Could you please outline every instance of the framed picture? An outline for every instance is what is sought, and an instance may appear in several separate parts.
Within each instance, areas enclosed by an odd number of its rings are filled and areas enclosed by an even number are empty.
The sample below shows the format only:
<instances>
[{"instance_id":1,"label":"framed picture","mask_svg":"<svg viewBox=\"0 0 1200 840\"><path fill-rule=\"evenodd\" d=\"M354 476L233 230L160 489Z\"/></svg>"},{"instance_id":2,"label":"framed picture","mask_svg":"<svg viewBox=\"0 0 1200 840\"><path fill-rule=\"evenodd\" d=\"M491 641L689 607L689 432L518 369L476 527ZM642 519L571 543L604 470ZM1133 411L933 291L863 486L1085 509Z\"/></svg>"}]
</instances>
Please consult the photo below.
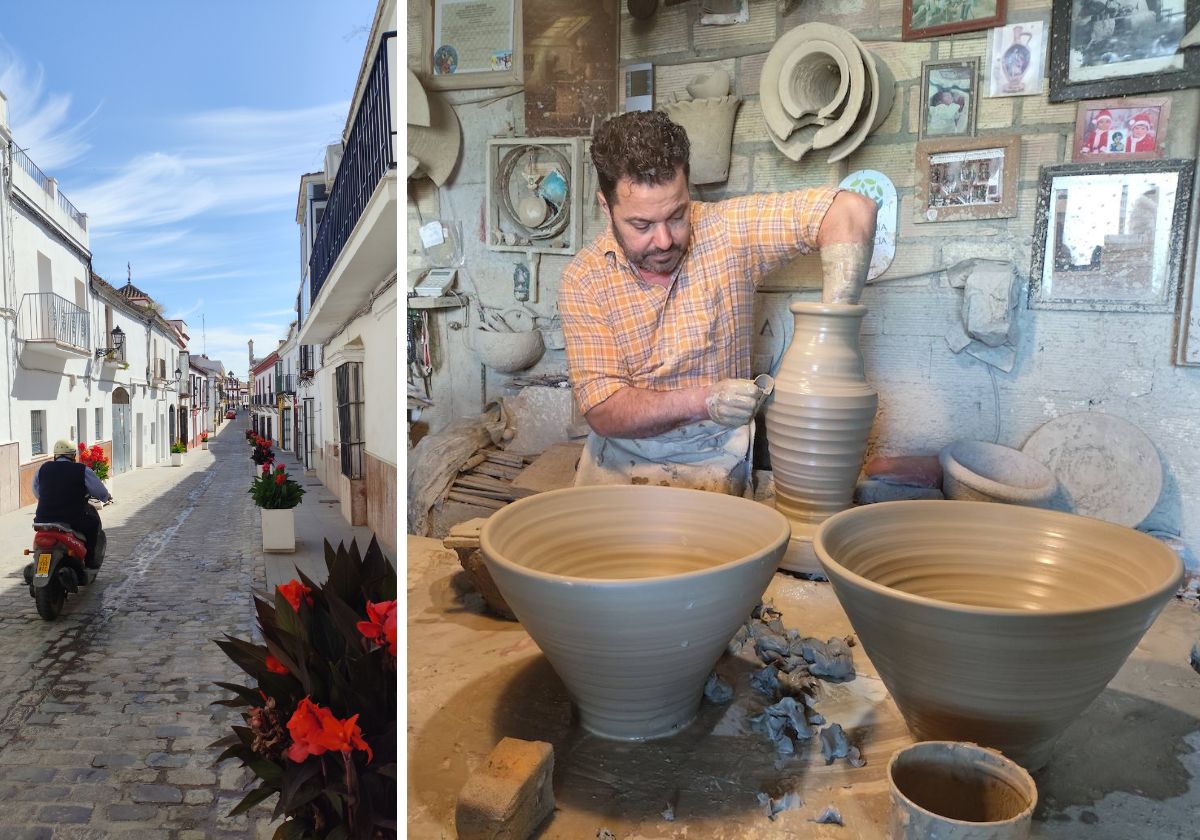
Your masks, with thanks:
<instances>
[{"instance_id":1,"label":"framed picture","mask_svg":"<svg viewBox=\"0 0 1200 840\"><path fill-rule=\"evenodd\" d=\"M919 118L919 138L924 139L929 137L970 136L974 134L977 99L978 59L971 59L924 62L922 66L922 99Z\"/></svg>"},{"instance_id":2,"label":"framed picture","mask_svg":"<svg viewBox=\"0 0 1200 840\"><path fill-rule=\"evenodd\" d=\"M1030 278L1029 308L1104 311L1175 312L1187 219L1195 164L1189 160L1157 160L1070 164L1044 167L1041 171Z\"/></svg>"},{"instance_id":3,"label":"framed picture","mask_svg":"<svg viewBox=\"0 0 1200 840\"><path fill-rule=\"evenodd\" d=\"M1190 238L1191 244L1185 265L1175 337L1175 362L1180 365L1200 366L1200 259L1197 252L1200 247L1200 213L1194 213L1190 224L1191 230ZM1193 181L1194 194L1200 195L1200 182ZM1196 177L1200 178L1200 172L1196 172Z\"/></svg>"},{"instance_id":4,"label":"framed picture","mask_svg":"<svg viewBox=\"0 0 1200 840\"><path fill-rule=\"evenodd\" d=\"M428 90L484 88L521 84L523 79L522 22L522 0L423 0L423 81Z\"/></svg>"},{"instance_id":5,"label":"framed picture","mask_svg":"<svg viewBox=\"0 0 1200 840\"><path fill-rule=\"evenodd\" d=\"M569 16L564 16L561 0L523 0L525 116L526 136L588 135L597 114L618 113L619 5L617 0L590 0L576 5Z\"/></svg>"},{"instance_id":6,"label":"framed picture","mask_svg":"<svg viewBox=\"0 0 1200 840\"><path fill-rule=\"evenodd\" d=\"M1041 95L1045 63L1044 23L1035 21L994 28L990 33L988 56L988 96L993 97Z\"/></svg>"},{"instance_id":7,"label":"framed picture","mask_svg":"<svg viewBox=\"0 0 1200 840\"><path fill-rule=\"evenodd\" d=\"M1019 169L1020 139L1016 134L984 137L926 140L917 143L917 179L915 189L915 223L1004 218L1016 216L1017 178Z\"/></svg>"},{"instance_id":8,"label":"framed picture","mask_svg":"<svg viewBox=\"0 0 1200 840\"><path fill-rule=\"evenodd\" d=\"M904 0L902 15L902 40L906 41L961 32L982 30L1004 23L1006 11L1006 0Z\"/></svg>"},{"instance_id":9,"label":"framed picture","mask_svg":"<svg viewBox=\"0 0 1200 840\"><path fill-rule=\"evenodd\" d=\"M1131 160L1163 158L1162 140L1165 136L1171 101L1168 97L1128 98L1082 102L1078 107L1071 159L1078 162L1109 160Z\"/></svg>"},{"instance_id":10,"label":"framed picture","mask_svg":"<svg viewBox=\"0 0 1200 840\"><path fill-rule=\"evenodd\" d=\"M1200 21L1200 4L1189 0L1128 0L1124 2L1093 0L1052 0L1049 101L1056 102L1165 91L1200 86L1200 49L1178 49L1182 37Z\"/></svg>"}]
</instances>

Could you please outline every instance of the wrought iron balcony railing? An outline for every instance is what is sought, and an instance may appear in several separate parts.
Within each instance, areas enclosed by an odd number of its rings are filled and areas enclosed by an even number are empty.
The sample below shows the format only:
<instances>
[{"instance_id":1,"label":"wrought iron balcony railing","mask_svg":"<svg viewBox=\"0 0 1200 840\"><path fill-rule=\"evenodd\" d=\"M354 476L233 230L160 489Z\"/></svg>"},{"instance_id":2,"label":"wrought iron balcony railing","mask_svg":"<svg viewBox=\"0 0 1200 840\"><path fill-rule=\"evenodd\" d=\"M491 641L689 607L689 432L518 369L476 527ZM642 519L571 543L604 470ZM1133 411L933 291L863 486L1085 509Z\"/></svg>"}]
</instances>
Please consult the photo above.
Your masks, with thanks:
<instances>
[{"instance_id":1,"label":"wrought iron balcony railing","mask_svg":"<svg viewBox=\"0 0 1200 840\"><path fill-rule=\"evenodd\" d=\"M11 148L14 161L47 193L51 192L50 178L44 174L23 151L12 144ZM66 197L61 191L56 191L58 206L83 229L87 229L86 218Z\"/></svg>"},{"instance_id":2,"label":"wrought iron balcony railing","mask_svg":"<svg viewBox=\"0 0 1200 840\"><path fill-rule=\"evenodd\" d=\"M74 350L86 355L90 353L90 326L87 310L56 294L47 293L27 293L23 295L18 315L18 336L26 341L52 343L58 346Z\"/></svg>"},{"instance_id":3,"label":"wrought iron balcony railing","mask_svg":"<svg viewBox=\"0 0 1200 840\"><path fill-rule=\"evenodd\" d=\"M321 288L378 184L388 170L395 167L393 135L387 51L388 41L397 34L392 30L383 35L359 105L313 246L313 252L309 260L311 301L316 301Z\"/></svg>"}]
</instances>

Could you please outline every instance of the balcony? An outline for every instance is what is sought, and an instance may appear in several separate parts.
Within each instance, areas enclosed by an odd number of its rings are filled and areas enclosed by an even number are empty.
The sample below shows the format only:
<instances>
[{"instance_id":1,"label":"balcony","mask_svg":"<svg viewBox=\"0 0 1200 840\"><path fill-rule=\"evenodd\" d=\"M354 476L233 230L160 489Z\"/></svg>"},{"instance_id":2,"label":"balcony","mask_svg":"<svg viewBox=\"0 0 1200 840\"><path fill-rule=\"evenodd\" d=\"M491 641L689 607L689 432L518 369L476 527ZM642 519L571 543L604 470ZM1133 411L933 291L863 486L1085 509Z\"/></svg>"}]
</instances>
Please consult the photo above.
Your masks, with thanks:
<instances>
[{"instance_id":1,"label":"balcony","mask_svg":"<svg viewBox=\"0 0 1200 840\"><path fill-rule=\"evenodd\" d=\"M295 374L287 374L280 377L280 384L279 391L287 395L292 396L296 394L298 386L298 376Z\"/></svg>"},{"instance_id":2,"label":"balcony","mask_svg":"<svg viewBox=\"0 0 1200 840\"><path fill-rule=\"evenodd\" d=\"M389 71L390 53L395 51L395 32L387 32L382 37L364 87L329 198L317 232L309 262L311 309L298 337L301 344L322 343L330 339L338 327L359 309L374 289L396 270L397 218L397 180Z\"/></svg>"},{"instance_id":3,"label":"balcony","mask_svg":"<svg viewBox=\"0 0 1200 840\"><path fill-rule=\"evenodd\" d=\"M18 314L18 337L24 341L24 349L51 355L60 358L85 358L90 356L90 327L87 310L81 308L74 303L54 293L25 293L22 298Z\"/></svg>"},{"instance_id":4,"label":"balcony","mask_svg":"<svg viewBox=\"0 0 1200 840\"><path fill-rule=\"evenodd\" d=\"M85 249L89 247L87 216L79 211L58 189L57 181L49 177L21 150L13 144L12 157L15 166L13 170L13 186L17 188L21 201L48 217Z\"/></svg>"}]
</instances>

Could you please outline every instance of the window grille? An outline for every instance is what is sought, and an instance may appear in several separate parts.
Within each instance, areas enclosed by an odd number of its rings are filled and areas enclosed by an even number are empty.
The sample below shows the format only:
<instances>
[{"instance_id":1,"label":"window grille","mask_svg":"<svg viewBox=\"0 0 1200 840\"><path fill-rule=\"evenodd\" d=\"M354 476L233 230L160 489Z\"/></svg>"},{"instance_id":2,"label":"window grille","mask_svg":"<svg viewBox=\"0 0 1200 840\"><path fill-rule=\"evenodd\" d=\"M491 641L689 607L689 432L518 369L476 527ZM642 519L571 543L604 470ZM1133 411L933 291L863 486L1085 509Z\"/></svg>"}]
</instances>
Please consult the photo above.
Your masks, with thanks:
<instances>
[{"instance_id":1,"label":"window grille","mask_svg":"<svg viewBox=\"0 0 1200 840\"><path fill-rule=\"evenodd\" d=\"M362 426L362 415L363 401L361 385L361 362L349 362L338 366L336 370L336 388L338 403L338 408L341 472L349 478L358 479L363 477L362 459L364 446Z\"/></svg>"},{"instance_id":2,"label":"window grille","mask_svg":"<svg viewBox=\"0 0 1200 840\"><path fill-rule=\"evenodd\" d=\"M46 412L43 410L33 410L31 413L31 449L32 455L41 455L46 453L45 440L45 422Z\"/></svg>"}]
</instances>

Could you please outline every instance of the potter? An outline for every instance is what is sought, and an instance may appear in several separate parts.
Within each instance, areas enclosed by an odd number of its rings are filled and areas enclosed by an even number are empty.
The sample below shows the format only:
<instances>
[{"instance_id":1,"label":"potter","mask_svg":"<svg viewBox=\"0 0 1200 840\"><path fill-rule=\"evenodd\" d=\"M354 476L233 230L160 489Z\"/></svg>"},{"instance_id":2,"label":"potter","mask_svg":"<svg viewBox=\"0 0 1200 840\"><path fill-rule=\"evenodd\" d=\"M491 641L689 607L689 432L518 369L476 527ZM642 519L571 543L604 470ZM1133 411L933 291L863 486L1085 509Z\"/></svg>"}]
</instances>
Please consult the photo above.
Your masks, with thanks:
<instances>
[{"instance_id":1,"label":"potter","mask_svg":"<svg viewBox=\"0 0 1200 840\"><path fill-rule=\"evenodd\" d=\"M826 271L836 273L836 287L827 290L839 303L856 304L869 268L876 216L876 203L855 193L832 188L744 196L716 203L691 201L688 193L689 145L685 131L660 112L631 112L612 118L597 130L591 152L599 186L597 199L609 222L607 229L574 257L564 272L559 298L571 383L580 409L592 429L578 468L576 484L664 484L743 494L749 476L753 418L767 395L750 377L754 292L762 278L794 256L828 249L838 257L824 261Z\"/></svg>"}]
</instances>

